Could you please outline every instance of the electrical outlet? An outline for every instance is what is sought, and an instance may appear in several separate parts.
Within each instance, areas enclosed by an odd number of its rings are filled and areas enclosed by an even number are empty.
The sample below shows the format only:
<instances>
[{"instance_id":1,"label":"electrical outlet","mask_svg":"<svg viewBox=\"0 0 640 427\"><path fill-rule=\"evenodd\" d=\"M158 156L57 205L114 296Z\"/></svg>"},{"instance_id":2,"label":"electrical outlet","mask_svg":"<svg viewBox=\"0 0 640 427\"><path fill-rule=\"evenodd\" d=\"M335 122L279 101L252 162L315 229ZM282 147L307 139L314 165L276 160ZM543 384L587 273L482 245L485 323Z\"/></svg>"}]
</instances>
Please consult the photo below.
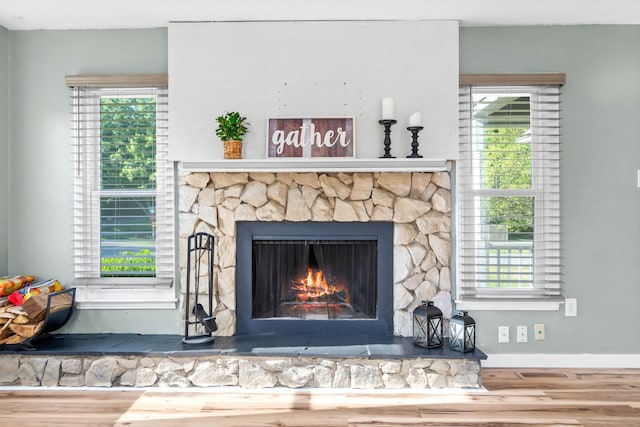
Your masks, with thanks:
<instances>
[{"instance_id":1,"label":"electrical outlet","mask_svg":"<svg viewBox=\"0 0 640 427\"><path fill-rule=\"evenodd\" d=\"M527 326L517 326L517 342L520 343L524 343L528 341L527 332Z\"/></svg>"},{"instance_id":2,"label":"electrical outlet","mask_svg":"<svg viewBox=\"0 0 640 427\"><path fill-rule=\"evenodd\" d=\"M545 340L545 325L543 324L535 324L534 327L535 339L536 341L540 341Z\"/></svg>"},{"instance_id":3,"label":"electrical outlet","mask_svg":"<svg viewBox=\"0 0 640 427\"><path fill-rule=\"evenodd\" d=\"M498 332L498 342L501 343L509 343L509 327L507 326L500 326Z\"/></svg>"},{"instance_id":4,"label":"electrical outlet","mask_svg":"<svg viewBox=\"0 0 640 427\"><path fill-rule=\"evenodd\" d=\"M565 298L565 317L576 317L577 315L577 299L575 298Z\"/></svg>"}]
</instances>

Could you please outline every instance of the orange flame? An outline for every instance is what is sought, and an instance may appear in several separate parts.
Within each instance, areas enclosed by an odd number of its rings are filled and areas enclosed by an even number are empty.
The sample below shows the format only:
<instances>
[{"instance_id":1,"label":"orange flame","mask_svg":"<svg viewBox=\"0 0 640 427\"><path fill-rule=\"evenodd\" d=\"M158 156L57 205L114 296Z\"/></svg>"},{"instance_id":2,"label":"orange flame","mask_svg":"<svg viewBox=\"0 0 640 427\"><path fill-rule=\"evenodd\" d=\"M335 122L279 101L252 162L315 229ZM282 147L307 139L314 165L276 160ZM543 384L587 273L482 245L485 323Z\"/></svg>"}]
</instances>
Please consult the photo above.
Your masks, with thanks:
<instances>
[{"instance_id":1,"label":"orange flame","mask_svg":"<svg viewBox=\"0 0 640 427\"><path fill-rule=\"evenodd\" d=\"M306 277L292 283L292 289L298 293L298 299L303 301L332 295L342 291L337 286L328 284L326 279L321 269L314 272L311 268L309 268Z\"/></svg>"}]
</instances>

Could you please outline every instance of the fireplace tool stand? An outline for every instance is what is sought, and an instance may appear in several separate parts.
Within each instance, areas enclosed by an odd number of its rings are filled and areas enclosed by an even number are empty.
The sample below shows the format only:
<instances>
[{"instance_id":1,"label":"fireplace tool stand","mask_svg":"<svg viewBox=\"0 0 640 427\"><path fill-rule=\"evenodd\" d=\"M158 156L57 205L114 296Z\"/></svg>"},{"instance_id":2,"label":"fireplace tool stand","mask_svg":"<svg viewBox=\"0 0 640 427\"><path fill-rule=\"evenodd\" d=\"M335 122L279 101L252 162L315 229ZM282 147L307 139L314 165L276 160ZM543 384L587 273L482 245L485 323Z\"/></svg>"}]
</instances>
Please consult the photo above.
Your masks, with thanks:
<instances>
[{"instance_id":1,"label":"fireplace tool stand","mask_svg":"<svg viewBox=\"0 0 640 427\"><path fill-rule=\"evenodd\" d=\"M206 233L200 232L189 236L187 254L187 269L185 303L185 329L183 341L186 344L200 344L214 341L213 332L218 329L213 314L213 272L214 236ZM207 288L206 307L199 301L206 296L200 294L200 281L206 281ZM201 265L206 266L206 272L201 272Z\"/></svg>"}]
</instances>

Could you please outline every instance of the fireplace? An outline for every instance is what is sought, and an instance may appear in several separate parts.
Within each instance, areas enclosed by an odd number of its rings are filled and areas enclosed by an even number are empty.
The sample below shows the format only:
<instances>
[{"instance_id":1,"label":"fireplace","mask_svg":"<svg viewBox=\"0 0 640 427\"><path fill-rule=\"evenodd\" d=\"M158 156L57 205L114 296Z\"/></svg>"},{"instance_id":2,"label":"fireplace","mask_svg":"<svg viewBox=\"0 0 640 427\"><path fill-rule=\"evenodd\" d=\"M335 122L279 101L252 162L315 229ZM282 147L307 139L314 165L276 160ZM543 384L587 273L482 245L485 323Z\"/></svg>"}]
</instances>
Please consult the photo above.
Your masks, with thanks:
<instances>
[{"instance_id":1,"label":"fireplace","mask_svg":"<svg viewBox=\"0 0 640 427\"><path fill-rule=\"evenodd\" d=\"M186 238L194 232L205 232L215 235L214 278L215 317L218 328L216 336L246 335L257 329L247 324L273 323L288 320L275 318L253 319L251 304L251 279L253 236L283 236L282 228L277 224L273 230L258 229L247 232L241 230L252 223L300 224L303 228L313 223L330 223L328 229L310 232L297 230L277 240L291 240L292 236L318 235L320 240L328 236L337 236L341 239L367 223L386 223L394 237L377 236L376 230L365 231L364 236L373 235L378 242L376 262L378 269L385 267L389 280L377 272L376 320L384 319L393 325L393 336L412 337L413 311L423 300L432 300L443 312L445 319L450 319L452 311L451 280L451 184L449 172L438 172L374 172L336 173L314 172L297 173L273 172L193 172L181 176L179 206L180 240L186 249ZM372 324L375 319L332 319L329 324L344 322L351 329L351 324ZM182 257L180 267L182 302L186 286L186 260ZM389 325L363 328L369 332L388 331ZM243 233L243 242L237 245L238 229ZM270 327L261 330L271 333L278 329ZM296 321L310 323L313 319L307 318Z\"/></svg>"},{"instance_id":2,"label":"fireplace","mask_svg":"<svg viewBox=\"0 0 640 427\"><path fill-rule=\"evenodd\" d=\"M393 270L393 224L389 222L346 223L326 222L241 222L237 223L237 277L237 333L287 335L293 334L318 335L393 334L393 329Z\"/></svg>"}]
</instances>

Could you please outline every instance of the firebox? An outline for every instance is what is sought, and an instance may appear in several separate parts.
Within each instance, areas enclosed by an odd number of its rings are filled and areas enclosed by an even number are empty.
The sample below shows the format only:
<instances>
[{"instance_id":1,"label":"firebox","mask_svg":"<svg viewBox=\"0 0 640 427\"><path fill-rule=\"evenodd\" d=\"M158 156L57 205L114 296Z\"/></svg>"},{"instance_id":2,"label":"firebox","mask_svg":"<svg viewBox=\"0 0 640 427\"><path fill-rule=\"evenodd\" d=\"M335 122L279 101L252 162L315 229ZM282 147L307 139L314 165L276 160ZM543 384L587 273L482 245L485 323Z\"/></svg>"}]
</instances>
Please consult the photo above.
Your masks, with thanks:
<instances>
[{"instance_id":1,"label":"firebox","mask_svg":"<svg viewBox=\"0 0 640 427\"><path fill-rule=\"evenodd\" d=\"M393 334L392 282L393 250L393 223L383 222L349 223L327 222L237 222L236 326L238 334L263 334L286 335L294 334L315 335Z\"/></svg>"}]
</instances>

